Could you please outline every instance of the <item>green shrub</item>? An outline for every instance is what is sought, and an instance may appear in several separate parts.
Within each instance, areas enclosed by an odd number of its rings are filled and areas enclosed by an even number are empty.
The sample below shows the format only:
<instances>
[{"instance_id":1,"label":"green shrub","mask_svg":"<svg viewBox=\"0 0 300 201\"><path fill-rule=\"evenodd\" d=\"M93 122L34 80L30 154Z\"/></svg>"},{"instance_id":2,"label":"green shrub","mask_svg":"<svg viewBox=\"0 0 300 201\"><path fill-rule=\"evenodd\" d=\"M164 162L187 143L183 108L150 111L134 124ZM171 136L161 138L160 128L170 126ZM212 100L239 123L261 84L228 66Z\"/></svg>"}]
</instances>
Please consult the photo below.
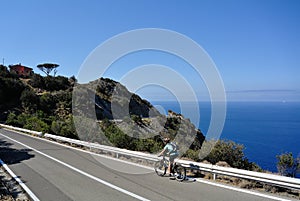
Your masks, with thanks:
<instances>
[{"instance_id":1,"label":"green shrub","mask_svg":"<svg viewBox=\"0 0 300 201\"><path fill-rule=\"evenodd\" d=\"M9 114L5 123L9 125L16 126L17 126L17 127L21 125L18 123L17 116L14 112L12 112L10 113Z\"/></svg>"},{"instance_id":2,"label":"green shrub","mask_svg":"<svg viewBox=\"0 0 300 201\"><path fill-rule=\"evenodd\" d=\"M54 77L52 76L48 76L44 78L45 88L46 90L51 91L65 90L69 88L71 85L68 78L61 76Z\"/></svg>"},{"instance_id":3,"label":"green shrub","mask_svg":"<svg viewBox=\"0 0 300 201\"><path fill-rule=\"evenodd\" d=\"M20 101L21 94L25 87L23 83L18 79L10 78L6 78L0 77L0 104L3 105L15 106L16 107L20 105Z\"/></svg>"},{"instance_id":4,"label":"green shrub","mask_svg":"<svg viewBox=\"0 0 300 201\"><path fill-rule=\"evenodd\" d=\"M291 177L295 177L295 176L297 172L300 168L300 158L294 158L292 153L284 153L280 155L278 155L276 156L277 160L277 166L278 172L282 175Z\"/></svg>"},{"instance_id":5,"label":"green shrub","mask_svg":"<svg viewBox=\"0 0 300 201\"><path fill-rule=\"evenodd\" d=\"M71 116L70 116L63 121L61 120L56 120L52 121L51 128L51 130L54 134L70 138L77 139L79 139L78 138L73 121Z\"/></svg>"},{"instance_id":6,"label":"green shrub","mask_svg":"<svg viewBox=\"0 0 300 201\"><path fill-rule=\"evenodd\" d=\"M199 154L200 150L195 150L189 149L186 151L187 152L183 154L183 157L190 159L194 161L199 161Z\"/></svg>"},{"instance_id":7,"label":"green shrub","mask_svg":"<svg viewBox=\"0 0 300 201\"><path fill-rule=\"evenodd\" d=\"M45 133L49 132L50 128L49 130L49 125L47 124L36 116L31 116L33 117L28 118L25 123L24 128L31 130L38 131Z\"/></svg>"},{"instance_id":8,"label":"green shrub","mask_svg":"<svg viewBox=\"0 0 300 201\"><path fill-rule=\"evenodd\" d=\"M124 148L128 149L135 150L135 146L134 146L132 138L126 134L121 131L116 125L112 124L110 124L104 132L106 136L113 145L120 148Z\"/></svg>"},{"instance_id":9,"label":"green shrub","mask_svg":"<svg viewBox=\"0 0 300 201\"><path fill-rule=\"evenodd\" d=\"M135 150L137 151L141 151L153 153L156 153L162 150L163 148L163 144L154 140L153 138L150 138L146 139L135 139L134 144L135 142Z\"/></svg>"},{"instance_id":10,"label":"green shrub","mask_svg":"<svg viewBox=\"0 0 300 201\"><path fill-rule=\"evenodd\" d=\"M220 140L215 143L215 145L207 157L203 158L213 164L215 164L220 161L224 161L227 162L230 166L236 168L250 170L254 168L252 167L257 167L257 165L253 163L250 163L244 154L244 146L240 144L238 144L232 141Z\"/></svg>"},{"instance_id":11,"label":"green shrub","mask_svg":"<svg viewBox=\"0 0 300 201\"><path fill-rule=\"evenodd\" d=\"M34 74L31 78L29 82L29 83L32 87L41 89L45 89L45 84L44 77L38 74Z\"/></svg>"},{"instance_id":12,"label":"green shrub","mask_svg":"<svg viewBox=\"0 0 300 201\"><path fill-rule=\"evenodd\" d=\"M21 94L20 101L21 99L22 107L26 110L31 112L32 113L37 110L37 106L39 105L39 98L35 93L34 91L28 88L25 88Z\"/></svg>"},{"instance_id":13,"label":"green shrub","mask_svg":"<svg viewBox=\"0 0 300 201\"><path fill-rule=\"evenodd\" d=\"M0 76L3 77L9 77L10 76L10 72L8 70L6 66L2 65L0 65Z\"/></svg>"}]
</instances>

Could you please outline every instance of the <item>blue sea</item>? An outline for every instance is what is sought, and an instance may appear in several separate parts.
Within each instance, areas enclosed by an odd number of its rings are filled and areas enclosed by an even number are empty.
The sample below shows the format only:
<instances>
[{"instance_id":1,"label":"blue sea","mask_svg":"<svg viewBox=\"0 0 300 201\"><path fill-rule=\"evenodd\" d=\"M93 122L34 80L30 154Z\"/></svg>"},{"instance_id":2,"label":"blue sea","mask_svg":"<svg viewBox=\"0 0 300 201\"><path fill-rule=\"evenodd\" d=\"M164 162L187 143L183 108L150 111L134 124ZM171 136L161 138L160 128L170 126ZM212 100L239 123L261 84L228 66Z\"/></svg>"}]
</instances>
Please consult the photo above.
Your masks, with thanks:
<instances>
[{"instance_id":1,"label":"blue sea","mask_svg":"<svg viewBox=\"0 0 300 201\"><path fill-rule=\"evenodd\" d=\"M294 158L300 156L300 102L228 102L225 123L220 139L224 139L231 140L239 144L243 144L245 148L244 152L249 161L254 162L264 169L273 172L277 172L276 162L277 163L276 155L292 151ZM171 110L178 113L182 113L185 118L190 118L192 122L197 111L192 107L188 107L183 114L182 111L178 102L152 102L153 105L166 111ZM207 131L210 121L211 106L209 102L199 102L200 120L198 127L205 135ZM296 177L300 177L299 173Z\"/></svg>"}]
</instances>

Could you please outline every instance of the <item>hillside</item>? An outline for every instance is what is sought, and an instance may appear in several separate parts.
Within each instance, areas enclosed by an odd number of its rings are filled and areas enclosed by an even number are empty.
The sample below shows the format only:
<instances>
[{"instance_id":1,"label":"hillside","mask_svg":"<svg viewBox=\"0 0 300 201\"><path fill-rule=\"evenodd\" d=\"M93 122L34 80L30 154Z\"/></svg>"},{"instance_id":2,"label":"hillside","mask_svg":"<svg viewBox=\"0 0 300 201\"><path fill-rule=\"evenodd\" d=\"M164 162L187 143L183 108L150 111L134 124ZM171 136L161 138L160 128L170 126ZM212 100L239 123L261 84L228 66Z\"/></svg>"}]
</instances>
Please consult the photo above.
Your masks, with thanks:
<instances>
[{"instance_id":1,"label":"hillside","mask_svg":"<svg viewBox=\"0 0 300 201\"><path fill-rule=\"evenodd\" d=\"M126 87L117 82L107 78L100 78L94 81L84 85L77 85L75 76L68 78L61 76L54 77L50 76L44 77L38 74L34 74L26 77L21 77L8 71L7 67L0 65L0 121L12 125L38 131L104 144L132 150L156 153L163 148L162 137L168 136L180 143L180 147L181 157L185 157L196 161L200 161L199 156L200 150L204 141L208 144L211 142L205 140L204 135L187 119L181 115L170 111L167 116L160 114L148 101L144 100L137 95L128 91ZM231 141L219 140L209 154L203 159L213 164L224 164L228 166L244 169L258 171L263 171L260 167L254 163L248 161L243 152L244 147ZM78 127L73 124L76 120L83 130L84 136L77 134ZM72 109L74 103L80 105L79 110L75 107L76 115ZM96 133L90 132L94 127L98 128ZM89 105L92 105L91 110L85 110ZM250 183L254 188L258 185ZM226 182L228 177L222 177ZM74 92L78 93L74 99ZM96 115L97 121L94 120Z\"/></svg>"},{"instance_id":2,"label":"hillside","mask_svg":"<svg viewBox=\"0 0 300 201\"><path fill-rule=\"evenodd\" d=\"M68 78L60 76L55 77L51 76L44 77L37 74L24 78L10 73L5 66L0 66L0 108L1 114L0 121L6 121L8 113L13 112L17 114L25 112L31 114L32 114L39 110L43 111L46 115L60 116L62 117L71 113L72 90L76 81L75 77ZM111 97L113 92L117 85L122 89L120 92L126 96L130 96L130 114L139 116L148 117L148 113L152 109L157 116L159 114L148 101L142 99L138 96L129 92L126 88L117 82L107 78L100 78L100 79L90 83L94 86L95 82L97 86L96 95L93 99L97 104L96 111L98 119L113 119L111 108Z\"/></svg>"},{"instance_id":3,"label":"hillside","mask_svg":"<svg viewBox=\"0 0 300 201\"><path fill-rule=\"evenodd\" d=\"M137 95L128 91L126 87L117 82L107 78L99 78L99 79L84 85L78 85L74 76L69 78L61 76L54 77L50 76L44 77L38 74L34 74L28 77L20 77L15 74L9 72L6 66L0 66L0 120L9 124L30 129L64 136L73 138L77 138L109 144L128 149L154 152L160 150L163 145L161 139L164 136L176 137L180 140L187 141L191 147L199 149L204 139L203 134L189 121L180 116L167 117L159 113L148 101L144 100ZM86 119L81 118L93 118L93 113L96 114L97 119L100 123L101 128L104 132L104 136L99 135L95 136L78 136L73 122L74 118L72 111L72 100L73 90L75 86L79 94L73 101L82 108L88 107L89 103L93 106L90 111L77 110L76 116L80 116L84 129L88 126ZM109 121L114 119L119 122Z\"/></svg>"},{"instance_id":4,"label":"hillside","mask_svg":"<svg viewBox=\"0 0 300 201\"><path fill-rule=\"evenodd\" d=\"M149 114L156 116L161 114L147 101L142 99L137 95L128 91L126 87L115 81L107 78L101 78L86 84L76 85L76 92L75 90L76 97L76 101L83 107L88 104L96 104L95 109L97 116L97 120L110 119L122 119L127 116L131 116L135 115L144 118L149 117Z\"/></svg>"},{"instance_id":5,"label":"hillside","mask_svg":"<svg viewBox=\"0 0 300 201\"><path fill-rule=\"evenodd\" d=\"M167 116L161 114L146 100L144 100L137 95L128 91L126 87L115 81L107 78L100 78L87 84L78 84L74 76L69 78L61 76L48 76L44 77L38 74L33 74L26 77L21 77L8 71L7 67L0 65L0 121L11 125L28 129L50 133L67 137L105 144L126 149L156 153L162 149L164 145L161 139L166 136L180 143L180 147L181 157L186 157L193 160L198 161L206 160L214 164L219 161L226 161L230 166L249 170L260 169L256 164L248 161L243 152L245 146L229 141L219 140L209 155L204 158L199 158L200 150L205 139L203 133L192 124L190 120L181 115L170 111Z\"/></svg>"}]
</instances>

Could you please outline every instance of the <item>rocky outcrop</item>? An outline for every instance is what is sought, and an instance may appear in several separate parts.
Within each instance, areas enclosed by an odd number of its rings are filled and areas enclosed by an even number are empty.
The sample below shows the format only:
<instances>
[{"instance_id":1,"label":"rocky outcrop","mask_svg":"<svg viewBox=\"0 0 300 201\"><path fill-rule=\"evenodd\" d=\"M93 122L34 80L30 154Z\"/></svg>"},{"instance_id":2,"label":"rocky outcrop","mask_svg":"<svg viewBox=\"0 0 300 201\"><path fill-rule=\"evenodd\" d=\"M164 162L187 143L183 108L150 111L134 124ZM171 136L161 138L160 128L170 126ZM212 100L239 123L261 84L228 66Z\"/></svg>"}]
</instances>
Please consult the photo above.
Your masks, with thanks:
<instances>
[{"instance_id":1,"label":"rocky outcrop","mask_svg":"<svg viewBox=\"0 0 300 201\"><path fill-rule=\"evenodd\" d=\"M95 106L96 114L98 120L109 119L123 119L134 115L138 116L142 118L146 118L160 115L160 113L147 101L141 98L137 95L128 91L126 87L115 81L107 78L101 78L97 80L84 85L78 85L76 91L81 94L77 96L80 99L75 101L81 104L89 104L84 102L90 101L94 102ZM78 88L82 88L82 90L78 89Z\"/></svg>"}]
</instances>

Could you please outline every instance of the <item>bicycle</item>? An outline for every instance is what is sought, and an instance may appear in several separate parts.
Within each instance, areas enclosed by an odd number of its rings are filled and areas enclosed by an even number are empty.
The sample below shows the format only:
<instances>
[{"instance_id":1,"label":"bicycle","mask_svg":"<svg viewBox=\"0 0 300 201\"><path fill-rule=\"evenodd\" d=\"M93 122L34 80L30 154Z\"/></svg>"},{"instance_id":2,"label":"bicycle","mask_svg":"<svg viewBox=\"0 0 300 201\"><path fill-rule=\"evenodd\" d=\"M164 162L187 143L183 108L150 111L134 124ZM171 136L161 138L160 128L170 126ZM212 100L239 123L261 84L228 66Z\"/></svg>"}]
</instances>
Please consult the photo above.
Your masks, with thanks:
<instances>
[{"instance_id":1,"label":"bicycle","mask_svg":"<svg viewBox=\"0 0 300 201\"><path fill-rule=\"evenodd\" d=\"M163 158L160 160L156 162L155 161L154 167L156 174L161 177L165 175L168 168L169 162L170 162L164 155ZM171 168L171 174L172 172L175 176L175 178L176 180L181 182L186 179L186 168L184 167L179 163L175 162L173 166Z\"/></svg>"}]
</instances>

